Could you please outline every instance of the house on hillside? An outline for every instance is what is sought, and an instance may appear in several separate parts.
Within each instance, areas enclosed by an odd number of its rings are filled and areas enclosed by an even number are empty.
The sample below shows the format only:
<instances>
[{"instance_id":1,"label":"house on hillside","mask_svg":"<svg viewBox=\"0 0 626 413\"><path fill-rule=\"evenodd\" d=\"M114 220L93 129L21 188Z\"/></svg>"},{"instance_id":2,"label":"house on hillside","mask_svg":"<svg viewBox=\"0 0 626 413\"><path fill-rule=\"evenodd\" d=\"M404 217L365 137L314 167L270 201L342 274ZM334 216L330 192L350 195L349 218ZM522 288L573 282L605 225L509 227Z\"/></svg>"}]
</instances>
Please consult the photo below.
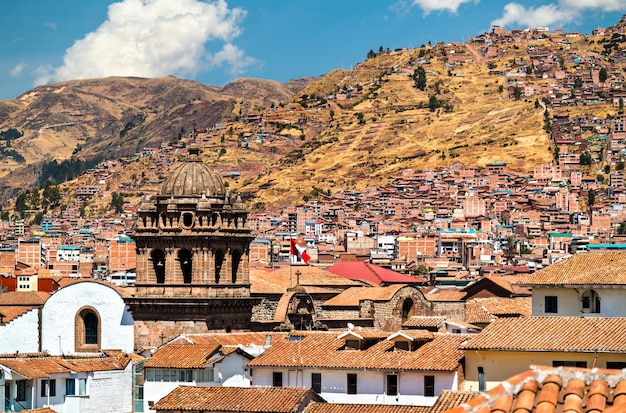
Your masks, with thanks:
<instances>
[{"instance_id":1,"label":"house on hillside","mask_svg":"<svg viewBox=\"0 0 626 413\"><path fill-rule=\"evenodd\" d=\"M275 343L247 365L254 370L252 385L256 387L309 387L330 403L353 403L411 405L432 406L443 390L456 390L462 387L464 374L462 360L465 354L458 348L469 336L461 334L442 334L419 330L390 333L356 328L341 332L296 332Z\"/></svg>"}]
</instances>

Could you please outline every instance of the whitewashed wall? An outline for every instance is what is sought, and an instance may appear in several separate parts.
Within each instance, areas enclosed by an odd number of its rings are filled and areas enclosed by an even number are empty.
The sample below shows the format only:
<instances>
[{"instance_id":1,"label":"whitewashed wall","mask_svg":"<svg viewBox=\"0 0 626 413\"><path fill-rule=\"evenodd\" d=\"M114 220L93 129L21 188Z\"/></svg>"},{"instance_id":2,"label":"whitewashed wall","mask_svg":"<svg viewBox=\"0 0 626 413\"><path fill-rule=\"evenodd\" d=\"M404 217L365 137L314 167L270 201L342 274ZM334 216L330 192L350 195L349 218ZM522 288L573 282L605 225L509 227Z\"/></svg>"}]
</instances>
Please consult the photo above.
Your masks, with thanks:
<instances>
[{"instance_id":1,"label":"whitewashed wall","mask_svg":"<svg viewBox=\"0 0 626 413\"><path fill-rule=\"evenodd\" d=\"M493 388L501 382L530 369L530 365L546 366L551 367L554 360L563 361L587 361L587 368L597 367L606 368L606 362L626 362L626 354L606 353L599 353L591 352L587 353L567 352L543 352L539 351L531 352L496 351L472 351L466 351L465 381L463 390L470 391L479 391L478 374L478 366L482 367L485 373L486 385L486 390Z\"/></svg>"},{"instance_id":2,"label":"whitewashed wall","mask_svg":"<svg viewBox=\"0 0 626 413\"><path fill-rule=\"evenodd\" d=\"M5 325L0 325L0 353L14 353L19 351L21 353L34 353L39 351L39 309L33 309L18 317Z\"/></svg>"},{"instance_id":3,"label":"whitewashed wall","mask_svg":"<svg viewBox=\"0 0 626 413\"><path fill-rule=\"evenodd\" d=\"M580 306L581 306L578 293L574 289L562 288L549 288L533 287L532 298L532 316L580 316ZM626 289L600 288L594 288L600 298L600 313L596 313L591 315L606 317L626 317ZM557 296L558 313L545 313L545 296ZM580 288L581 292L588 290Z\"/></svg>"},{"instance_id":4,"label":"whitewashed wall","mask_svg":"<svg viewBox=\"0 0 626 413\"><path fill-rule=\"evenodd\" d=\"M82 281L65 287L52 294L44 305L42 319L42 349L53 355L70 354L75 353L75 318L80 309L86 306L93 307L99 313L101 325L101 349L120 349L128 353L132 353L134 349L134 329L132 316L119 293L113 288L100 283L89 281Z\"/></svg>"},{"instance_id":5,"label":"whitewashed wall","mask_svg":"<svg viewBox=\"0 0 626 413\"><path fill-rule=\"evenodd\" d=\"M392 396L386 395L386 373L374 371L352 371L346 370L342 371L321 369L294 370L262 368L256 367L253 371L253 377L252 386L257 387L271 387L273 380L273 372L283 372L283 386L298 387L311 387L311 373L321 373L321 384L322 390L320 394L326 401L333 403L397 404L405 405L433 406L440 392L445 389L458 390L458 377L456 373L440 374L428 374L412 372L398 372L398 395ZM427 397L423 395L425 375L435 375L435 397ZM347 394L347 373L357 373L357 394Z\"/></svg>"}]
</instances>

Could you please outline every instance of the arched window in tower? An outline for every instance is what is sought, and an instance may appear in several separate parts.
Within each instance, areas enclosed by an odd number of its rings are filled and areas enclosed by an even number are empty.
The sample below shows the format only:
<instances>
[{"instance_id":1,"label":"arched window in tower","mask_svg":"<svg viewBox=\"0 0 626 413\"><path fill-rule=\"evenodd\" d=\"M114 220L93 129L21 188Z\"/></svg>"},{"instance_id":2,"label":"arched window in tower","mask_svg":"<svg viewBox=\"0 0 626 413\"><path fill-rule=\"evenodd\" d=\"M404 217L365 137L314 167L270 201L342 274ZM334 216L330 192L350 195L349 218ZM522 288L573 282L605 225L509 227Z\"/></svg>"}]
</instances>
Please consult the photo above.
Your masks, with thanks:
<instances>
[{"instance_id":1,"label":"arched window in tower","mask_svg":"<svg viewBox=\"0 0 626 413\"><path fill-rule=\"evenodd\" d=\"M233 284L237 283L237 276L239 267L241 260L242 254L240 250L233 250L231 255L232 259L232 282Z\"/></svg>"},{"instance_id":2,"label":"arched window in tower","mask_svg":"<svg viewBox=\"0 0 626 413\"><path fill-rule=\"evenodd\" d=\"M220 278L222 265L224 260L224 251L219 249L215 251L215 282L218 283L220 282Z\"/></svg>"},{"instance_id":3,"label":"arched window in tower","mask_svg":"<svg viewBox=\"0 0 626 413\"><path fill-rule=\"evenodd\" d=\"M153 267L155 274L157 284L161 284L165 283L165 266L166 262L165 255L164 251L157 249L152 251L151 256Z\"/></svg>"},{"instance_id":4,"label":"arched window in tower","mask_svg":"<svg viewBox=\"0 0 626 413\"><path fill-rule=\"evenodd\" d=\"M178 254L178 257L183 277L183 282L186 284L192 284L192 254L190 250L186 249L181 249Z\"/></svg>"},{"instance_id":5,"label":"arched window in tower","mask_svg":"<svg viewBox=\"0 0 626 413\"><path fill-rule=\"evenodd\" d=\"M401 315L402 323L406 322L413 314L413 300L410 298L406 298L403 303L402 306Z\"/></svg>"},{"instance_id":6,"label":"arched window in tower","mask_svg":"<svg viewBox=\"0 0 626 413\"><path fill-rule=\"evenodd\" d=\"M84 307L76 313L75 322L75 351L96 351L100 350L101 338L101 326L99 315L95 309L91 307Z\"/></svg>"}]
</instances>

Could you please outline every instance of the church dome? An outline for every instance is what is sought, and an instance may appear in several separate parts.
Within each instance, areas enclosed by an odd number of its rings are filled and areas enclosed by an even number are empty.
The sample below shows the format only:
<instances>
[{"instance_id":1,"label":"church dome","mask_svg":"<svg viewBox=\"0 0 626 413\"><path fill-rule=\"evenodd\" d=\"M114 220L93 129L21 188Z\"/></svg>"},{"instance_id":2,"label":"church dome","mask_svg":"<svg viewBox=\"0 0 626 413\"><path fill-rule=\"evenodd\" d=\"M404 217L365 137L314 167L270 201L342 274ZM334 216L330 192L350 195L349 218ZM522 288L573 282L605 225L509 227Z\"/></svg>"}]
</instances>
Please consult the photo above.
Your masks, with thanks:
<instances>
[{"instance_id":1,"label":"church dome","mask_svg":"<svg viewBox=\"0 0 626 413\"><path fill-rule=\"evenodd\" d=\"M199 156L200 150L197 146L193 145L189 147L189 157L182 165L178 166L164 183L161 189L160 195L172 197L197 197L205 194L208 196L223 196L227 193L225 187L220 177L208 167L203 164Z\"/></svg>"}]
</instances>

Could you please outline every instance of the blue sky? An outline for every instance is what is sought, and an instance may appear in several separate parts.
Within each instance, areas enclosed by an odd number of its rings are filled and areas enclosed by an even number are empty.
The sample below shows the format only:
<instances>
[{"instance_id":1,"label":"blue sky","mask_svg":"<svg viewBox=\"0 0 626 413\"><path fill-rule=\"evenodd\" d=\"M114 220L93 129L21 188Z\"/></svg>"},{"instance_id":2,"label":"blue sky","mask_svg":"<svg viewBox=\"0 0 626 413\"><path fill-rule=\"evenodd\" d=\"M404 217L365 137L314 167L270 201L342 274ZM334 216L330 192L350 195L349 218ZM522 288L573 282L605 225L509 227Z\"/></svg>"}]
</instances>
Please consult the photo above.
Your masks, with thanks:
<instances>
[{"instance_id":1,"label":"blue sky","mask_svg":"<svg viewBox=\"0 0 626 413\"><path fill-rule=\"evenodd\" d=\"M73 0L0 0L0 99L13 99L36 85L71 79L104 77L113 75L151 77L174 75L222 87L237 77L259 77L283 82L293 78L321 75L336 68L348 69L365 59L369 49L417 47L428 42L464 41L473 36L490 30L493 24L514 28L545 26L589 34L593 28L610 26L626 14L626 0L357 0Z\"/></svg>"}]
</instances>

